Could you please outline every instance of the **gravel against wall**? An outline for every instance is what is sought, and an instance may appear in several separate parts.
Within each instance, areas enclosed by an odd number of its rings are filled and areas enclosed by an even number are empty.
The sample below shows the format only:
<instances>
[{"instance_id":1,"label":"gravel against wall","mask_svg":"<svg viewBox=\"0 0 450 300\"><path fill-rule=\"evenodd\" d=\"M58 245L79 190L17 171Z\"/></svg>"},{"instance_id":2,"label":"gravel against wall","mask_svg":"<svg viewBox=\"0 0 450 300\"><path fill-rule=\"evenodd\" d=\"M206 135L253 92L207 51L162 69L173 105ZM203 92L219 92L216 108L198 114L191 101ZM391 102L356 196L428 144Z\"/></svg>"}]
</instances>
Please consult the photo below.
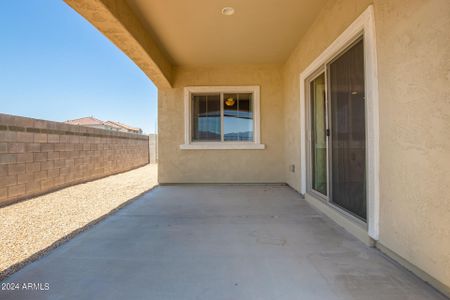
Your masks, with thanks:
<instances>
[{"instance_id":1,"label":"gravel against wall","mask_svg":"<svg viewBox=\"0 0 450 300\"><path fill-rule=\"evenodd\" d=\"M151 164L134 170L86 183L73 186L51 193L5 207L0 208L0 278L13 271L12 265L18 267L28 259L74 232L112 211L129 200L154 187L157 183L157 165Z\"/></svg>"}]
</instances>

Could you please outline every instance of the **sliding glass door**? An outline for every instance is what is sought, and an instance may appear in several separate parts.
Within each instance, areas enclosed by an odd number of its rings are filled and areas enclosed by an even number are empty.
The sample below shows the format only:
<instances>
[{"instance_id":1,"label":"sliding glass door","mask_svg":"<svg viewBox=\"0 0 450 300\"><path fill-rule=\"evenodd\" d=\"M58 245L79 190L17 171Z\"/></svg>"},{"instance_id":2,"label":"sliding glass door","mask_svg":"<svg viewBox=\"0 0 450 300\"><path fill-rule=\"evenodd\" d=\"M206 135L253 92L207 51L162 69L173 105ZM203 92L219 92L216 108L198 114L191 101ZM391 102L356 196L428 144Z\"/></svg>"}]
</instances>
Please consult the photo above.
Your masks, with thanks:
<instances>
[{"instance_id":1,"label":"sliding glass door","mask_svg":"<svg viewBox=\"0 0 450 300\"><path fill-rule=\"evenodd\" d=\"M361 40L328 65L329 76L330 114L331 146L331 154L332 202L361 218L366 220L366 193L365 176L366 170L365 139L364 66L363 41Z\"/></svg>"},{"instance_id":2,"label":"sliding glass door","mask_svg":"<svg viewBox=\"0 0 450 300\"><path fill-rule=\"evenodd\" d=\"M310 165L310 189L327 197L328 201L361 219L366 220L366 150L365 117L364 60L363 40L359 39L324 67L324 72L309 82L310 132L311 136L309 153Z\"/></svg>"},{"instance_id":3,"label":"sliding glass door","mask_svg":"<svg viewBox=\"0 0 450 300\"><path fill-rule=\"evenodd\" d=\"M327 189L327 143L326 131L327 127L326 116L326 102L325 79L325 74L323 73L310 82L310 91L311 123L311 163L312 189L320 193L325 196L328 194Z\"/></svg>"}]
</instances>

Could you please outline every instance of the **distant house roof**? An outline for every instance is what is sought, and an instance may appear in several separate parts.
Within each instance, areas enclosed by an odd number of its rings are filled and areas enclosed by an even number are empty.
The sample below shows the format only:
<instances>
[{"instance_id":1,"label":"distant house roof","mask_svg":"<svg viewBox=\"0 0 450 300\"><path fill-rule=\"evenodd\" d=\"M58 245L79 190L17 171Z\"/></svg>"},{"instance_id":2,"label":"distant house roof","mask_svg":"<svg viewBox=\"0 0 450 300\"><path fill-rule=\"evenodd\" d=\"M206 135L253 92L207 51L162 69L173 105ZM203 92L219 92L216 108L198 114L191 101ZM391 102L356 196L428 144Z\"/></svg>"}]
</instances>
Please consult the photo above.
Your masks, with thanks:
<instances>
[{"instance_id":1,"label":"distant house roof","mask_svg":"<svg viewBox=\"0 0 450 300\"><path fill-rule=\"evenodd\" d=\"M134 127L114 121L103 121L93 117L94 116L89 116L91 117L85 117L72 120L68 120L64 122L72 125L93 126L103 126L107 128L105 129L116 129L118 130L132 132L140 133L143 131L139 128Z\"/></svg>"},{"instance_id":2,"label":"distant house roof","mask_svg":"<svg viewBox=\"0 0 450 300\"><path fill-rule=\"evenodd\" d=\"M72 120L68 120L63 123L65 123L75 125L103 125L104 122L91 116L89 117L85 117L77 119Z\"/></svg>"},{"instance_id":3,"label":"distant house roof","mask_svg":"<svg viewBox=\"0 0 450 300\"><path fill-rule=\"evenodd\" d=\"M139 128L134 127L115 121L107 121L103 123L106 125L108 125L112 127L122 128L127 130L130 131L134 131L139 132L142 130Z\"/></svg>"},{"instance_id":4,"label":"distant house roof","mask_svg":"<svg viewBox=\"0 0 450 300\"><path fill-rule=\"evenodd\" d=\"M123 127L119 126L114 123L110 121L107 121L103 122L103 124L113 128L120 129L124 129Z\"/></svg>"}]
</instances>

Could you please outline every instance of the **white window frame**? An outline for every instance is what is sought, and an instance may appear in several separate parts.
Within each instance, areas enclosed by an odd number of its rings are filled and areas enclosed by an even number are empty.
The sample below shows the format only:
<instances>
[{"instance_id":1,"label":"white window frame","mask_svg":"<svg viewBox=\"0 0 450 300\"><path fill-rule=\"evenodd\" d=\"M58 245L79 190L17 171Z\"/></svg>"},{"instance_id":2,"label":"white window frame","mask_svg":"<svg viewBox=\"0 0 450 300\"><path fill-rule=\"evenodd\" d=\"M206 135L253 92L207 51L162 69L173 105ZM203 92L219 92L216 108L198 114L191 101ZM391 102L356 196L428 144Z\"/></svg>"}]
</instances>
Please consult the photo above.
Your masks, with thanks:
<instances>
[{"instance_id":1,"label":"white window frame","mask_svg":"<svg viewBox=\"0 0 450 300\"><path fill-rule=\"evenodd\" d=\"M180 149L187 150L199 150L210 149L214 150L229 149L265 149L265 145L260 143L260 86L191 86L184 88L184 122L185 132L184 136L185 140L184 144L180 145ZM191 132L192 132L191 99L192 94L196 94L197 93L220 93L221 95L225 93L251 93L253 96L253 131L254 141L206 141L202 142L192 141ZM221 105L222 133L223 131L223 100L221 96Z\"/></svg>"},{"instance_id":2,"label":"white window frame","mask_svg":"<svg viewBox=\"0 0 450 300\"><path fill-rule=\"evenodd\" d=\"M315 59L300 75L300 130L301 152L301 194L307 193L307 168L306 145L307 126L306 121L306 100L307 102L306 88L307 80L319 69L325 65L334 57L343 51L356 38L362 34L364 43L365 84L366 100L366 143L367 205L368 209L367 220L367 230L370 237L375 240L379 240L379 113L377 61L376 44L375 26L373 6L371 4L338 38Z\"/></svg>"}]
</instances>

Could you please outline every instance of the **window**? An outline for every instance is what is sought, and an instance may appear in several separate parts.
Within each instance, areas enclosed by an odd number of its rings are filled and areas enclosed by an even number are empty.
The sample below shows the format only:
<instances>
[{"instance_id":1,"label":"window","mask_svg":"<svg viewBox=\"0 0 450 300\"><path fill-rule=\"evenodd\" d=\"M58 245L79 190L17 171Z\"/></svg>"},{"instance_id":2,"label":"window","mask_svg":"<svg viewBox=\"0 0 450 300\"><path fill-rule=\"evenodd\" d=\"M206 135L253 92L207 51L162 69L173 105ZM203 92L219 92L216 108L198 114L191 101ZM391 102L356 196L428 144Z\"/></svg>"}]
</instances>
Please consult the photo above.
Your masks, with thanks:
<instances>
[{"instance_id":1,"label":"window","mask_svg":"<svg viewBox=\"0 0 450 300\"><path fill-rule=\"evenodd\" d=\"M221 119L220 98L219 94L206 94L202 95L192 95L192 141L221 141Z\"/></svg>"},{"instance_id":2,"label":"window","mask_svg":"<svg viewBox=\"0 0 450 300\"><path fill-rule=\"evenodd\" d=\"M238 86L234 87L185 87L185 144L181 145L181 149L265 149L264 145L260 144L259 125L259 86Z\"/></svg>"},{"instance_id":3,"label":"window","mask_svg":"<svg viewBox=\"0 0 450 300\"><path fill-rule=\"evenodd\" d=\"M223 102L224 106L224 141L253 141L253 120L252 97L252 93L243 93L239 94L224 94L224 98Z\"/></svg>"}]
</instances>

